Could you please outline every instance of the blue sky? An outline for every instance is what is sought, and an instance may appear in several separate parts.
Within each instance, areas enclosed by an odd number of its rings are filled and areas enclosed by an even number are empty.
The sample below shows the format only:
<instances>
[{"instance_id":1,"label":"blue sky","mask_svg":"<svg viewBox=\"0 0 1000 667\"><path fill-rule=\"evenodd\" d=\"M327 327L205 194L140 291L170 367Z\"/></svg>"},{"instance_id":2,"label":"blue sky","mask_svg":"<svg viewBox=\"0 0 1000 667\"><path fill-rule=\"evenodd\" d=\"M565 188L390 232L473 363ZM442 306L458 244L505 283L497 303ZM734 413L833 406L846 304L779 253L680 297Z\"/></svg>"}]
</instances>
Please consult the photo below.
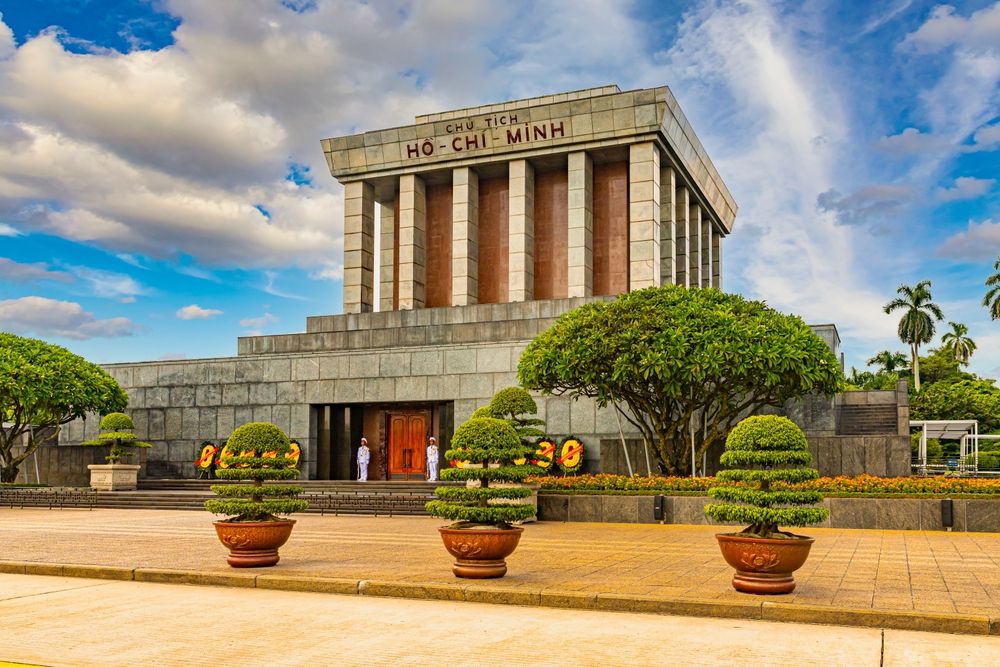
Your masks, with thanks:
<instances>
[{"instance_id":1,"label":"blue sky","mask_svg":"<svg viewBox=\"0 0 1000 667\"><path fill-rule=\"evenodd\" d=\"M880 313L898 285L929 278L948 319L966 323L980 346L971 368L981 374L1000 377L1000 328L979 304L991 265L1000 250L1000 2L703 2L681 3L567 0L525 3L404 1L358 3L296 0L75 0L71 2L0 0L0 327L55 341L100 362L231 355L238 335L302 331L306 316L341 311L342 191L325 169L319 138L409 123L419 113L616 82L624 89L669 84L741 206L725 251L725 287L801 315L809 322L838 324L849 366L884 348L903 349L894 336L896 318Z\"/></svg>"}]
</instances>

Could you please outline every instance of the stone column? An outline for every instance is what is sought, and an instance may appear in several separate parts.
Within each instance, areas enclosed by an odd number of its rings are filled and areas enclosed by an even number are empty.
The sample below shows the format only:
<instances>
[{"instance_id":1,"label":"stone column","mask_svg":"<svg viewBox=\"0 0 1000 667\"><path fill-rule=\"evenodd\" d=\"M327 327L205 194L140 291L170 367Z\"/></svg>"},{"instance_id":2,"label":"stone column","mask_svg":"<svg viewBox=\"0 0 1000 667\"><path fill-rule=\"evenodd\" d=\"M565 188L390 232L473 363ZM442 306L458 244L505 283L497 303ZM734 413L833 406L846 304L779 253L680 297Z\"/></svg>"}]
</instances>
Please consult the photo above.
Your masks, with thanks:
<instances>
[{"instance_id":1,"label":"stone column","mask_svg":"<svg viewBox=\"0 0 1000 667\"><path fill-rule=\"evenodd\" d=\"M452 306L475 305L478 300L478 174L468 166L453 169L453 185L452 280Z\"/></svg>"},{"instance_id":2,"label":"stone column","mask_svg":"<svg viewBox=\"0 0 1000 667\"><path fill-rule=\"evenodd\" d=\"M394 295L395 273L395 250L396 238L394 226L395 220L395 201L380 204L380 262L379 311L390 311L395 309Z\"/></svg>"},{"instance_id":3,"label":"stone column","mask_svg":"<svg viewBox=\"0 0 1000 667\"><path fill-rule=\"evenodd\" d=\"M722 238L721 234L717 233L713 236L713 245L712 274L713 286L719 290L723 290L721 269L722 263Z\"/></svg>"},{"instance_id":4,"label":"stone column","mask_svg":"<svg viewBox=\"0 0 1000 667\"><path fill-rule=\"evenodd\" d=\"M674 202L675 196L675 173L672 167L665 167L661 170L660 229L660 284L676 284L677 277L676 262L676 212Z\"/></svg>"},{"instance_id":5,"label":"stone column","mask_svg":"<svg viewBox=\"0 0 1000 667\"><path fill-rule=\"evenodd\" d=\"M702 261L701 270L701 286L707 288L712 287L713 240L714 234L714 224L710 217L702 220L702 234L701 257Z\"/></svg>"},{"instance_id":6,"label":"stone column","mask_svg":"<svg viewBox=\"0 0 1000 667\"><path fill-rule=\"evenodd\" d=\"M374 192L372 184L361 181L354 181L344 185L344 313L370 312L373 308L374 292Z\"/></svg>"},{"instance_id":7,"label":"stone column","mask_svg":"<svg viewBox=\"0 0 1000 667\"><path fill-rule=\"evenodd\" d=\"M701 208L697 202L690 203L690 209L688 233L688 256L689 262L688 281L690 287L695 288L702 286L701 275L701 231L702 227Z\"/></svg>"},{"instance_id":8,"label":"stone column","mask_svg":"<svg viewBox=\"0 0 1000 667\"><path fill-rule=\"evenodd\" d=\"M675 199L676 243L676 251L675 255L676 265L676 284L685 287L690 287L689 276L689 219L690 215L689 192L684 185L677 187Z\"/></svg>"},{"instance_id":9,"label":"stone column","mask_svg":"<svg viewBox=\"0 0 1000 667\"><path fill-rule=\"evenodd\" d=\"M426 215L425 184L421 178L413 174L405 174L400 177L399 208L400 206L399 245L398 308L402 310L422 308L425 302L426 276Z\"/></svg>"},{"instance_id":10,"label":"stone column","mask_svg":"<svg viewBox=\"0 0 1000 667\"><path fill-rule=\"evenodd\" d=\"M658 149L653 141L630 145L629 184L629 291L660 285L660 169Z\"/></svg>"},{"instance_id":11,"label":"stone column","mask_svg":"<svg viewBox=\"0 0 1000 667\"><path fill-rule=\"evenodd\" d=\"M593 186L592 160L584 150L568 154L568 297L583 297L592 296L593 290Z\"/></svg>"},{"instance_id":12,"label":"stone column","mask_svg":"<svg viewBox=\"0 0 1000 667\"><path fill-rule=\"evenodd\" d=\"M528 301L533 299L534 232L534 173L532 165L526 160L514 160L509 163L509 276L508 302Z\"/></svg>"}]
</instances>

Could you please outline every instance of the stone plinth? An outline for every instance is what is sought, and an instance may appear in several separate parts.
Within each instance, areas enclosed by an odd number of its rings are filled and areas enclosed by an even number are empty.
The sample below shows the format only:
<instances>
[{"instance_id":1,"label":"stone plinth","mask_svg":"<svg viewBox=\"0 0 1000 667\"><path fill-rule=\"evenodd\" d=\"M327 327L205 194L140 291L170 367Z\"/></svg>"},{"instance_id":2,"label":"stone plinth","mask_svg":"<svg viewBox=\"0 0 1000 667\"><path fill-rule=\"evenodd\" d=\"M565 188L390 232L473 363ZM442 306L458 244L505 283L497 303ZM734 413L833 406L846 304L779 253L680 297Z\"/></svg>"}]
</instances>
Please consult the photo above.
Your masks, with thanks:
<instances>
[{"instance_id":1,"label":"stone plinth","mask_svg":"<svg viewBox=\"0 0 1000 667\"><path fill-rule=\"evenodd\" d=\"M141 466L129 464L96 464L87 466L91 474L90 487L99 491L127 491L136 490L138 474Z\"/></svg>"}]
</instances>

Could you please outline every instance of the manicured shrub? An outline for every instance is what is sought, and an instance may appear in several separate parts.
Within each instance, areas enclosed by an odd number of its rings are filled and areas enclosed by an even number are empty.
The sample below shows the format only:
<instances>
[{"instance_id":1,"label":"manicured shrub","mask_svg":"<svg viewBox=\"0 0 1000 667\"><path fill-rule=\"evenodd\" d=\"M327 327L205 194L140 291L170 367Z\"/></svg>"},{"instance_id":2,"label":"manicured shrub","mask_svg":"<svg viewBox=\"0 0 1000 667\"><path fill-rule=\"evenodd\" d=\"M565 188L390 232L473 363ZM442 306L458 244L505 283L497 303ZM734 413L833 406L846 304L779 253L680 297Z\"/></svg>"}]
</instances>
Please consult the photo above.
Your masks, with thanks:
<instances>
[{"instance_id":1,"label":"manicured shrub","mask_svg":"<svg viewBox=\"0 0 1000 667\"><path fill-rule=\"evenodd\" d=\"M305 510L308 506L307 501L295 497L303 492L303 487L277 484L263 485L264 481L295 479L300 475L291 455L293 450L287 435L272 423L254 422L238 427L230 437L220 458L222 462L216 474L219 479L251 481L253 485L212 485L211 490L221 498L205 501L206 509L215 514L228 515L231 522L261 521L274 521L280 518L274 515L285 515Z\"/></svg>"},{"instance_id":2,"label":"manicured shrub","mask_svg":"<svg viewBox=\"0 0 1000 667\"><path fill-rule=\"evenodd\" d=\"M519 464L526 462L539 467L535 473L544 473L547 468L546 463L551 464L551 460L542 448L537 447L538 441L545 436L544 421L532 416L537 414L537 404L528 391L519 387L509 387L500 390L494 395L489 405L474 412L473 417L482 410L485 411L479 416L489 416L507 421L514 429L524 449L524 455L517 460Z\"/></svg>"},{"instance_id":3,"label":"manicured shrub","mask_svg":"<svg viewBox=\"0 0 1000 667\"><path fill-rule=\"evenodd\" d=\"M822 522L828 517L828 509L805 506L822 502L820 491L777 489L771 487L774 482L799 483L818 478L818 470L808 467L812 460L807 441L800 428L787 418L773 415L759 415L744 419L729 434L720 462L735 469L719 471L718 477L721 481L741 483L708 489L709 496L724 502L705 505L705 513L717 521L736 522L751 524L742 532L765 538L791 536L779 529L779 525L803 526ZM748 487L748 483L755 484L756 488Z\"/></svg>"},{"instance_id":4,"label":"manicured shrub","mask_svg":"<svg viewBox=\"0 0 1000 667\"><path fill-rule=\"evenodd\" d=\"M510 523L527 519L536 514L536 507L530 504L500 505L489 504L492 499L519 499L529 497L533 491L527 487L491 487L491 483L502 482L511 483L522 482L538 468L531 465L517 465L513 462L524 457L524 448L514 428L505 420L489 417L471 418L457 428L451 442L451 448L445 454L446 459L478 465L444 469L441 474L442 480L479 481L479 488L459 487L438 487L435 491L436 499L426 503L426 511L434 516L459 522L455 525L484 524L508 528Z\"/></svg>"},{"instance_id":5,"label":"manicured shrub","mask_svg":"<svg viewBox=\"0 0 1000 667\"><path fill-rule=\"evenodd\" d=\"M117 463L134 455L137 448L151 448L151 443L140 441L133 432L134 426L132 419L124 413L115 412L106 415L101 419L100 426L101 431L96 440L84 441L82 445L95 446L110 446L109 455L105 458L110 463Z\"/></svg>"}]
</instances>

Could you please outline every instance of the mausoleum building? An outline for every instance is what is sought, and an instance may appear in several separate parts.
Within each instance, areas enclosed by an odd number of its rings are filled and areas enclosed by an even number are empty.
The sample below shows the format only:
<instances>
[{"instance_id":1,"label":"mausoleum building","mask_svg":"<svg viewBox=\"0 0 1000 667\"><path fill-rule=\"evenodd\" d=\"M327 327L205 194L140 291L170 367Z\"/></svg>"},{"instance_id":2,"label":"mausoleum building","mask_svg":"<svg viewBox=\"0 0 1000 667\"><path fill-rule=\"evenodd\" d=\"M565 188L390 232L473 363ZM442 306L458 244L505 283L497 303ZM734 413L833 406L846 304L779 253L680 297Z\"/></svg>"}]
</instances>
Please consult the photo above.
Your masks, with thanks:
<instances>
[{"instance_id":1,"label":"mausoleum building","mask_svg":"<svg viewBox=\"0 0 1000 667\"><path fill-rule=\"evenodd\" d=\"M372 454L370 479L423 478L426 438L437 435L443 456L455 427L501 388L516 385L516 368L522 350L559 315L589 300L610 299L621 292L672 283L691 288L722 287L723 242L733 227L738 206L667 87L622 92L616 85L419 116L411 125L321 140L330 171L344 186L344 314L307 318L305 332L239 338L237 357L108 365L109 370L128 392L137 435L155 445L148 453L147 476L190 477L201 441L223 442L237 425L250 421L272 421L303 446L303 476L313 480L355 478L354 456L361 436L367 437ZM601 440L618 442L618 423L611 408L600 409L590 400L539 398L540 414L552 436L574 435L584 442L588 469L601 469ZM833 400L798 408L809 429L831 436L837 432ZM93 435L98 420L92 419L65 427L60 441L70 445ZM837 329L828 325L813 328L837 353Z\"/></svg>"}]
</instances>

